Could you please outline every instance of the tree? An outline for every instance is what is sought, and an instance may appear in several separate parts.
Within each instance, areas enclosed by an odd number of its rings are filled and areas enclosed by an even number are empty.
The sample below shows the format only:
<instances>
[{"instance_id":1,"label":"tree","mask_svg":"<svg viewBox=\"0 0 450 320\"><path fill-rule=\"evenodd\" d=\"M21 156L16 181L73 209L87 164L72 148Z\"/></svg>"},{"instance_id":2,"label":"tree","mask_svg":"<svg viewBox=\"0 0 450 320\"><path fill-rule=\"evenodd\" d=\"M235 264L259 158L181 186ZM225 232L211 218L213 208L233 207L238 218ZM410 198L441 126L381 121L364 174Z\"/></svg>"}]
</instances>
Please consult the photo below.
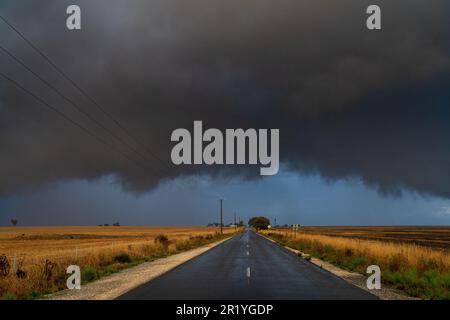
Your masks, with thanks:
<instances>
[{"instance_id":1,"label":"tree","mask_svg":"<svg viewBox=\"0 0 450 320\"><path fill-rule=\"evenodd\" d=\"M18 224L18 220L16 219L12 219L10 220L12 225L15 226Z\"/></svg>"},{"instance_id":2,"label":"tree","mask_svg":"<svg viewBox=\"0 0 450 320\"><path fill-rule=\"evenodd\" d=\"M258 230L262 230L267 229L270 224L270 222L268 218L260 216L256 217L253 217L249 220L248 225L252 227L258 231Z\"/></svg>"},{"instance_id":3,"label":"tree","mask_svg":"<svg viewBox=\"0 0 450 320\"><path fill-rule=\"evenodd\" d=\"M121 225L119 224L121 223L117 222L112 225L118 227Z\"/></svg>"}]
</instances>

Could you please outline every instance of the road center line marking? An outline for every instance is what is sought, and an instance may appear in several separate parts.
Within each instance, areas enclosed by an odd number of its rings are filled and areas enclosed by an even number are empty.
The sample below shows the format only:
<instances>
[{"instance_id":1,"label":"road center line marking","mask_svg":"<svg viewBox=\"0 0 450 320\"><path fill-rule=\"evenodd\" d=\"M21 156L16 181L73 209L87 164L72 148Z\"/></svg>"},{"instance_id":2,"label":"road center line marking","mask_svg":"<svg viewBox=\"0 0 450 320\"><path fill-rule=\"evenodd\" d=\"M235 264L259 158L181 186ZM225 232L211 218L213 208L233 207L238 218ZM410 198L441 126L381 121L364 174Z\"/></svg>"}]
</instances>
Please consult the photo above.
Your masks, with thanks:
<instances>
[{"instance_id":1,"label":"road center line marking","mask_svg":"<svg viewBox=\"0 0 450 320\"><path fill-rule=\"evenodd\" d=\"M251 274L250 271L250 267L247 267L247 276L249 279Z\"/></svg>"},{"instance_id":2,"label":"road center line marking","mask_svg":"<svg viewBox=\"0 0 450 320\"><path fill-rule=\"evenodd\" d=\"M246 254L247 254L248 257L249 255L249 251L248 250Z\"/></svg>"}]
</instances>

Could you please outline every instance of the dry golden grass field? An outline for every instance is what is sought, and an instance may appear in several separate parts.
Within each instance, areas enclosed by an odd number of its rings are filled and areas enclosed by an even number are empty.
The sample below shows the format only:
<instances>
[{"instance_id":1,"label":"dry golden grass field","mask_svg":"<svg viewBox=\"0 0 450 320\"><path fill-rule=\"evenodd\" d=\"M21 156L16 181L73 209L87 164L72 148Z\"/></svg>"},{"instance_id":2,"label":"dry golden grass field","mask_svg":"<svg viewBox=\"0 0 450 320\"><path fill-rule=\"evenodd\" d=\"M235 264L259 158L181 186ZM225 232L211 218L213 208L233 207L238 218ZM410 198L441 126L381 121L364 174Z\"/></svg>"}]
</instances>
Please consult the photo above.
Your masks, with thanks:
<instances>
[{"instance_id":1,"label":"dry golden grass field","mask_svg":"<svg viewBox=\"0 0 450 320\"><path fill-rule=\"evenodd\" d=\"M220 229L211 227L106 227L0 227L0 298L14 299L19 298L33 298L64 288L66 275L64 270L71 264L79 265L82 269L82 278L85 282L94 280L100 277L139 263L152 260L203 245L223 238L234 233L234 229L224 228L224 235L219 234Z\"/></svg>"},{"instance_id":2,"label":"dry golden grass field","mask_svg":"<svg viewBox=\"0 0 450 320\"><path fill-rule=\"evenodd\" d=\"M297 233L287 229L273 229L262 232L282 244L300 250L349 270L365 274L367 266L375 264L381 267L383 282L391 284L413 296L432 299L450 299L450 228L406 227L304 227Z\"/></svg>"},{"instance_id":3,"label":"dry golden grass field","mask_svg":"<svg viewBox=\"0 0 450 320\"><path fill-rule=\"evenodd\" d=\"M450 227L414 227L410 226L400 227L394 227L385 226L381 227L306 227L302 228L302 233L315 234L353 238L407 243L436 248L446 249L450 250Z\"/></svg>"}]
</instances>

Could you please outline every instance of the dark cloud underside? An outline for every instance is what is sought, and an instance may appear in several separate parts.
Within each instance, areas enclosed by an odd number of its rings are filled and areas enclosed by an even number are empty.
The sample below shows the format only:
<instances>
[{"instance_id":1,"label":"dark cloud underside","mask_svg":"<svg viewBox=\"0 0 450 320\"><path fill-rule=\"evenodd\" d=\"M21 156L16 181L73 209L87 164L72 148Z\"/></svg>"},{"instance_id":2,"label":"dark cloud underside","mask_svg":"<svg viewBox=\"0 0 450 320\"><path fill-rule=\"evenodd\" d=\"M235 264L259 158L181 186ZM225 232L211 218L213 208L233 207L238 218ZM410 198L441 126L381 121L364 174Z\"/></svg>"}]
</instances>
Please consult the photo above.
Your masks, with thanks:
<instances>
[{"instance_id":1,"label":"dark cloud underside","mask_svg":"<svg viewBox=\"0 0 450 320\"><path fill-rule=\"evenodd\" d=\"M280 128L280 160L292 169L305 173L315 172L330 180L354 175L385 192L396 193L405 188L446 197L450 197L450 111L449 38L450 22L444 12L449 12L448 1L381 1L383 30L371 32L365 28L367 1L306 1L292 0L270 1L211 0L155 1L45 1L7 1L0 6L2 14L21 30L153 152L164 164L156 160L140 145L128 141L147 156L145 161L84 117L5 55L0 54L0 69L53 105L95 132L141 164L144 169L104 146L61 118L40 106L31 98L4 80L0 80L0 194L12 193L58 180L76 178L95 179L112 173L117 175L125 189L138 192L154 187L161 179L201 172L254 178L259 174L257 168L227 168L225 173L216 167L172 167L170 160L170 132L179 127L191 128L193 120L203 120L205 126L222 128ZM0 38L2 44L119 136L128 139L124 133L55 72L0 21ZM83 27L82 32L69 32L65 27L65 7L75 2L82 7Z\"/></svg>"}]
</instances>

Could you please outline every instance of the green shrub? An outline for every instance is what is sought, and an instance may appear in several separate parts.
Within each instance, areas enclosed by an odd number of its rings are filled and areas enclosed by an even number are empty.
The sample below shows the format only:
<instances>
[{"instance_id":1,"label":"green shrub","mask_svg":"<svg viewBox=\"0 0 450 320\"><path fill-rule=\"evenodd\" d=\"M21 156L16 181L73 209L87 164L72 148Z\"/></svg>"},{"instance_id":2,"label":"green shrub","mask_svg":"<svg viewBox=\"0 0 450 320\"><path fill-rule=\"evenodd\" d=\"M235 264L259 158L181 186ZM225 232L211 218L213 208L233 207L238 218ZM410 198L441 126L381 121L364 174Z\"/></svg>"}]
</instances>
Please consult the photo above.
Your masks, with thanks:
<instances>
[{"instance_id":1,"label":"green shrub","mask_svg":"<svg viewBox=\"0 0 450 320\"><path fill-rule=\"evenodd\" d=\"M27 295L25 299L28 300L32 300L37 299L43 296L41 295L43 294L41 294L37 292L33 291L31 292Z\"/></svg>"},{"instance_id":2,"label":"green shrub","mask_svg":"<svg viewBox=\"0 0 450 320\"><path fill-rule=\"evenodd\" d=\"M95 280L98 278L98 274L96 269L92 267L87 267L83 268L81 276L83 282L90 282Z\"/></svg>"},{"instance_id":3,"label":"green shrub","mask_svg":"<svg viewBox=\"0 0 450 320\"><path fill-rule=\"evenodd\" d=\"M365 272L365 270L368 264L366 258L362 257L352 257L354 258L350 259L349 265L349 269L352 270L360 271L361 272Z\"/></svg>"},{"instance_id":4,"label":"green shrub","mask_svg":"<svg viewBox=\"0 0 450 320\"><path fill-rule=\"evenodd\" d=\"M154 240L155 243L160 244L164 246L168 246L169 244L169 239L166 235L162 234L159 234L161 235L156 236Z\"/></svg>"},{"instance_id":5,"label":"green shrub","mask_svg":"<svg viewBox=\"0 0 450 320\"><path fill-rule=\"evenodd\" d=\"M3 295L0 299L1 300L17 300L17 296L15 294L9 293L7 293Z\"/></svg>"},{"instance_id":6,"label":"green shrub","mask_svg":"<svg viewBox=\"0 0 450 320\"><path fill-rule=\"evenodd\" d=\"M113 261L119 263L130 263L132 260L129 254L125 253L119 253L113 257Z\"/></svg>"},{"instance_id":7,"label":"green shrub","mask_svg":"<svg viewBox=\"0 0 450 320\"><path fill-rule=\"evenodd\" d=\"M109 265L105 267L99 272L99 277L106 276L117 272L118 270L117 268L111 265Z\"/></svg>"},{"instance_id":8,"label":"green shrub","mask_svg":"<svg viewBox=\"0 0 450 320\"><path fill-rule=\"evenodd\" d=\"M405 291L408 295L429 299L450 299L450 273L443 274L436 270L431 270L421 273L415 269L411 269L406 271L390 271L392 270L383 271L382 276L382 281L392 285L398 289Z\"/></svg>"}]
</instances>

